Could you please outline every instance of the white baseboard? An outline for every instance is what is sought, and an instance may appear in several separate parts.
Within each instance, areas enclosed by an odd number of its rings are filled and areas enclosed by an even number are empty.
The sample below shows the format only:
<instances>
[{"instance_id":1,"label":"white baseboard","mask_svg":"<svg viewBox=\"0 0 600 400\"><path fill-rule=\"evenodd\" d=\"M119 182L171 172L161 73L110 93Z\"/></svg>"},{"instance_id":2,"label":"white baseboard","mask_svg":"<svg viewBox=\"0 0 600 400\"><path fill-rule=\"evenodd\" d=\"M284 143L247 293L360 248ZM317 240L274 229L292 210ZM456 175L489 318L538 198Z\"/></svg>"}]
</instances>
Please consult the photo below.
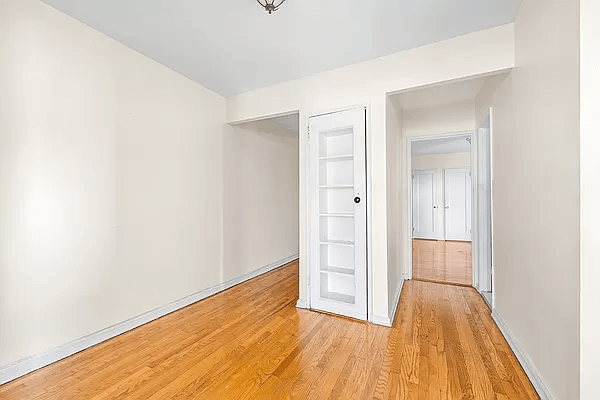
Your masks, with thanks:
<instances>
[{"instance_id":1,"label":"white baseboard","mask_svg":"<svg viewBox=\"0 0 600 400\"><path fill-rule=\"evenodd\" d=\"M173 312L225 290L282 266L299 258L297 254L249 273L213 287L201 291L161 307L73 341L59 346L37 355L19 361L13 364L0 368L0 385L15 379L74 354L112 338Z\"/></svg>"},{"instance_id":2,"label":"white baseboard","mask_svg":"<svg viewBox=\"0 0 600 400\"><path fill-rule=\"evenodd\" d=\"M518 343L518 342L506 323L495 309L492 313L493 318L524 370L541 399L542 400L554 400L554 398L546 384L543 381L539 373L529 358Z\"/></svg>"},{"instance_id":3,"label":"white baseboard","mask_svg":"<svg viewBox=\"0 0 600 400\"><path fill-rule=\"evenodd\" d=\"M390 327L392 326L389 316L384 317L371 314L369 318L369 321L374 324Z\"/></svg>"},{"instance_id":4,"label":"white baseboard","mask_svg":"<svg viewBox=\"0 0 600 400\"><path fill-rule=\"evenodd\" d=\"M404 282L406 280L404 276L400 282L400 284L395 294L394 301L388 312L388 316L384 317L375 315L370 315L370 322L387 327L391 327L393 323L400 298Z\"/></svg>"},{"instance_id":5,"label":"white baseboard","mask_svg":"<svg viewBox=\"0 0 600 400\"><path fill-rule=\"evenodd\" d=\"M297 308L308 309L308 304L307 300L303 299L298 299L296 305Z\"/></svg>"},{"instance_id":6,"label":"white baseboard","mask_svg":"<svg viewBox=\"0 0 600 400\"><path fill-rule=\"evenodd\" d=\"M395 292L394 302L392 306L389 311L389 316L391 325L393 323L400 299L404 283L406 279L405 277L402 277L398 288L396 294Z\"/></svg>"}]
</instances>

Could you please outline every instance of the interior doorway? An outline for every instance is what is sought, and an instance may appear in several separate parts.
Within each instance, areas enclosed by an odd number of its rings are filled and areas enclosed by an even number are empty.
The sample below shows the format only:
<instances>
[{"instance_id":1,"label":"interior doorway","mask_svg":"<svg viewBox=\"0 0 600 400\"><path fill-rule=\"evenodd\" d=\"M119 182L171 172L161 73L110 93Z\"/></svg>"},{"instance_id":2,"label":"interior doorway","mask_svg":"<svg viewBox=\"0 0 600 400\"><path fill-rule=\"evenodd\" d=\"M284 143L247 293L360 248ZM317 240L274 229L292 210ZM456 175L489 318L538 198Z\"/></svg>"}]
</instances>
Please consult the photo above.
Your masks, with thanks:
<instances>
[{"instance_id":1,"label":"interior doorway","mask_svg":"<svg viewBox=\"0 0 600 400\"><path fill-rule=\"evenodd\" d=\"M409 142L410 154L410 168L412 180L411 222L412 226L411 244L412 248L412 275L413 279L469 286L473 285L472 272L472 174L471 169L472 133L467 132L433 137L411 138Z\"/></svg>"},{"instance_id":2,"label":"interior doorway","mask_svg":"<svg viewBox=\"0 0 600 400\"><path fill-rule=\"evenodd\" d=\"M492 260L493 206L493 176L491 154L493 131L493 112L484 108L505 76L504 72L451 81L390 93L386 102L386 117L388 236L388 277L392 280L399 275L404 279L423 278L418 268L428 263L429 279L440 282L473 286L483 295L490 306L494 309L494 268ZM453 141L463 147L443 151L443 147ZM447 153L445 157L452 160L451 164L437 162L441 157L438 153ZM452 269L453 264L461 267Z\"/></svg>"}]
</instances>

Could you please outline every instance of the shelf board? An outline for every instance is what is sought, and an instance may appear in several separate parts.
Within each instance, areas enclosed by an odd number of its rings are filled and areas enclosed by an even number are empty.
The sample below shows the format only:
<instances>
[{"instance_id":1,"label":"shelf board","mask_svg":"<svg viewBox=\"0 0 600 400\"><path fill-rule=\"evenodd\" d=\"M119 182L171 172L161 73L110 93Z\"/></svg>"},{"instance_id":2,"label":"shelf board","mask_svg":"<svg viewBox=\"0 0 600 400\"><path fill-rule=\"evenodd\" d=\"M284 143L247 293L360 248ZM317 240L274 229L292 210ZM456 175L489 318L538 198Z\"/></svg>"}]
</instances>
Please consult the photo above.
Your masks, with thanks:
<instances>
[{"instance_id":1,"label":"shelf board","mask_svg":"<svg viewBox=\"0 0 600 400\"><path fill-rule=\"evenodd\" d=\"M355 214L351 213L322 213L321 212L320 217L336 217L353 218Z\"/></svg>"},{"instance_id":2,"label":"shelf board","mask_svg":"<svg viewBox=\"0 0 600 400\"><path fill-rule=\"evenodd\" d=\"M321 296L322 298L347 304L354 304L355 302L355 296L348 295L334 292L326 291L328 292L321 292Z\"/></svg>"},{"instance_id":3,"label":"shelf board","mask_svg":"<svg viewBox=\"0 0 600 400\"><path fill-rule=\"evenodd\" d=\"M352 241L331 240L322 240L321 239L320 244L325 245L333 245L350 246L354 246L354 242Z\"/></svg>"},{"instance_id":4,"label":"shelf board","mask_svg":"<svg viewBox=\"0 0 600 400\"><path fill-rule=\"evenodd\" d=\"M319 187L322 189L347 189L354 188L354 185L320 185Z\"/></svg>"},{"instance_id":5,"label":"shelf board","mask_svg":"<svg viewBox=\"0 0 600 400\"><path fill-rule=\"evenodd\" d=\"M340 267L334 266L324 266L326 267L321 267L321 272L332 273L334 273L353 276L354 274L354 270L349 268Z\"/></svg>"},{"instance_id":6,"label":"shelf board","mask_svg":"<svg viewBox=\"0 0 600 400\"><path fill-rule=\"evenodd\" d=\"M353 159L353 155L351 154L347 154L349 155L343 155L329 156L319 157L320 160L325 161L350 161Z\"/></svg>"},{"instance_id":7,"label":"shelf board","mask_svg":"<svg viewBox=\"0 0 600 400\"><path fill-rule=\"evenodd\" d=\"M346 128L340 128L332 130L320 132L320 135L327 138L339 136L352 136L353 132L352 128L344 127Z\"/></svg>"}]
</instances>

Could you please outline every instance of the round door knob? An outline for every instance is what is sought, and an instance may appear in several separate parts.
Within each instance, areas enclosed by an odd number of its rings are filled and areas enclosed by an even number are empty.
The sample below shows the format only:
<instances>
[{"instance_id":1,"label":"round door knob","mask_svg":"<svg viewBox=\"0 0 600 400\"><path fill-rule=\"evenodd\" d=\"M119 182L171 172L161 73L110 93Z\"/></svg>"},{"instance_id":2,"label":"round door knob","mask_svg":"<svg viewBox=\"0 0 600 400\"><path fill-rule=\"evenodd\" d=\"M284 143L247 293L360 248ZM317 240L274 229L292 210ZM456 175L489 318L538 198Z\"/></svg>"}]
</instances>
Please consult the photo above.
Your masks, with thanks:
<instances>
[{"instance_id":1,"label":"round door knob","mask_svg":"<svg viewBox=\"0 0 600 400\"><path fill-rule=\"evenodd\" d=\"M356 197L355 196L354 201L356 204L360 203L361 200L360 197Z\"/></svg>"}]
</instances>

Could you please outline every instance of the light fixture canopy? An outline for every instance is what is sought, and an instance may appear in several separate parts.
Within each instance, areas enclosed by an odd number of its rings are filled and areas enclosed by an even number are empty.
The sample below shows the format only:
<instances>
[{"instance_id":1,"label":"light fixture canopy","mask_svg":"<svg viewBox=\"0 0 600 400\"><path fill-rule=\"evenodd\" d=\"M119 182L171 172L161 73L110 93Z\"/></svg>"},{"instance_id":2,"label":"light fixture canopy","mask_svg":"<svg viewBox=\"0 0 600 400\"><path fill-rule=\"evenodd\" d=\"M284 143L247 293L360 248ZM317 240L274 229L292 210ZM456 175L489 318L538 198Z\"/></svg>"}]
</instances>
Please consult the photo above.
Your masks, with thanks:
<instances>
[{"instance_id":1,"label":"light fixture canopy","mask_svg":"<svg viewBox=\"0 0 600 400\"><path fill-rule=\"evenodd\" d=\"M273 12L278 10L281 5L286 1L284 0L257 0L258 3L270 14Z\"/></svg>"}]
</instances>

